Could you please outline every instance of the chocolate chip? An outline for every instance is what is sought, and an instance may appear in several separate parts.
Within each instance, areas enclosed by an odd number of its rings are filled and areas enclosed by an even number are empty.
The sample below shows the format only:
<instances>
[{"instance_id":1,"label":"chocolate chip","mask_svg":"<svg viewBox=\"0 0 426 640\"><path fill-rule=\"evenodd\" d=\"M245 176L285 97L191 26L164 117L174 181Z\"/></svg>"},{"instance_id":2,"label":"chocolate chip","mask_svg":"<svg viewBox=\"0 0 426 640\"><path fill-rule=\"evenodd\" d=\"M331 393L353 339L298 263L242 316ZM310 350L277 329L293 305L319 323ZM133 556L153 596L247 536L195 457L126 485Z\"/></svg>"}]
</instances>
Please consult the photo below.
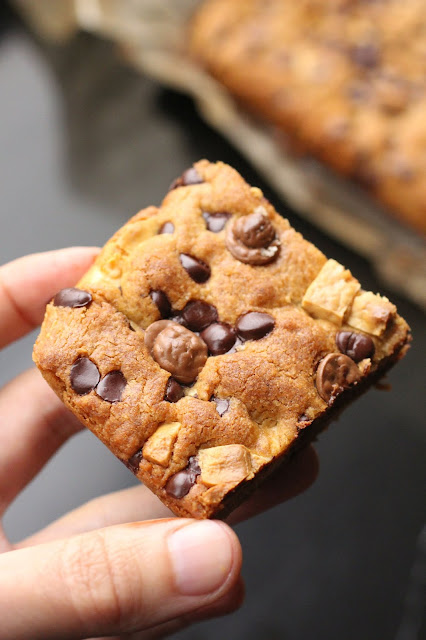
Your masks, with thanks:
<instances>
[{"instance_id":1,"label":"chocolate chip","mask_svg":"<svg viewBox=\"0 0 426 640\"><path fill-rule=\"evenodd\" d=\"M138 472L140 463L142 459L142 449L140 449L126 462L125 463L128 468L135 474Z\"/></svg>"},{"instance_id":2,"label":"chocolate chip","mask_svg":"<svg viewBox=\"0 0 426 640\"><path fill-rule=\"evenodd\" d=\"M216 409L220 416L223 416L228 410L230 405L230 401L227 399L222 398L218 398L214 396L212 396L210 400L216 404Z\"/></svg>"},{"instance_id":3,"label":"chocolate chip","mask_svg":"<svg viewBox=\"0 0 426 640\"><path fill-rule=\"evenodd\" d=\"M180 177L174 180L170 186L169 191L179 187L187 186L204 183L203 179L195 168L191 167L186 170Z\"/></svg>"},{"instance_id":4,"label":"chocolate chip","mask_svg":"<svg viewBox=\"0 0 426 640\"><path fill-rule=\"evenodd\" d=\"M261 312L249 312L239 317L236 324L236 329L239 336L244 340L257 340L262 338L271 332L274 327L275 323L274 319L269 314Z\"/></svg>"},{"instance_id":5,"label":"chocolate chip","mask_svg":"<svg viewBox=\"0 0 426 640\"><path fill-rule=\"evenodd\" d=\"M339 353L331 353L321 360L316 373L316 384L317 390L322 399L326 401L328 404L332 404L338 395L347 388L358 382L361 376L360 372L355 362L347 356Z\"/></svg>"},{"instance_id":6,"label":"chocolate chip","mask_svg":"<svg viewBox=\"0 0 426 640\"><path fill-rule=\"evenodd\" d=\"M226 239L226 245L231 254L241 262L253 265L262 265L267 264L274 260L278 255L280 243L273 226L264 207L258 206L252 214L242 216L233 220L227 228Z\"/></svg>"},{"instance_id":7,"label":"chocolate chip","mask_svg":"<svg viewBox=\"0 0 426 640\"><path fill-rule=\"evenodd\" d=\"M105 375L97 386L96 391L97 393L102 399L111 403L119 402L121 399L123 390L126 387L127 381L122 372L118 370L114 370Z\"/></svg>"},{"instance_id":8,"label":"chocolate chip","mask_svg":"<svg viewBox=\"0 0 426 640\"><path fill-rule=\"evenodd\" d=\"M224 228L226 223L231 216L231 214L226 212L214 212L216 213L203 212L202 215L206 223L207 229L215 233L219 232Z\"/></svg>"},{"instance_id":9,"label":"chocolate chip","mask_svg":"<svg viewBox=\"0 0 426 640\"><path fill-rule=\"evenodd\" d=\"M170 477L166 484L165 488L167 493L171 496L175 498L179 499L187 495L190 490L195 483L196 477L192 472L187 470L183 470Z\"/></svg>"},{"instance_id":10,"label":"chocolate chip","mask_svg":"<svg viewBox=\"0 0 426 640\"><path fill-rule=\"evenodd\" d=\"M195 332L200 332L218 319L217 309L213 305L201 300L192 300L186 304L181 314L186 327Z\"/></svg>"},{"instance_id":11,"label":"chocolate chip","mask_svg":"<svg viewBox=\"0 0 426 640\"><path fill-rule=\"evenodd\" d=\"M157 307L159 311L162 318L167 318L171 316L172 308L170 302L167 296L163 291L159 290L153 290L150 292L150 296L153 302Z\"/></svg>"},{"instance_id":12,"label":"chocolate chip","mask_svg":"<svg viewBox=\"0 0 426 640\"><path fill-rule=\"evenodd\" d=\"M85 395L94 389L97 385L100 379L100 374L96 365L87 357L80 357L73 364L70 371L70 381L72 389L79 395Z\"/></svg>"},{"instance_id":13,"label":"chocolate chip","mask_svg":"<svg viewBox=\"0 0 426 640\"><path fill-rule=\"evenodd\" d=\"M353 61L359 66L364 68L369 69L373 68L377 66L379 62L379 50L376 44L372 43L360 43L351 48L350 55Z\"/></svg>"},{"instance_id":14,"label":"chocolate chip","mask_svg":"<svg viewBox=\"0 0 426 640\"><path fill-rule=\"evenodd\" d=\"M182 316L181 311L172 311L171 319L175 322L182 325L185 325L185 322Z\"/></svg>"},{"instance_id":15,"label":"chocolate chip","mask_svg":"<svg viewBox=\"0 0 426 640\"><path fill-rule=\"evenodd\" d=\"M266 214L266 212L263 207L258 207L254 213L235 219L234 232L235 236L247 247L252 248L268 247L275 238L275 231L273 226Z\"/></svg>"},{"instance_id":16,"label":"chocolate chip","mask_svg":"<svg viewBox=\"0 0 426 640\"><path fill-rule=\"evenodd\" d=\"M193 382L201 371L207 359L207 347L203 340L193 332L174 322L164 321L159 321L149 327L145 335L145 342L150 350L153 358L162 368L170 372L177 381L186 384ZM157 328L153 326L160 323L168 323L167 326L160 327L160 331L156 334ZM151 339L154 334L156 338L151 343ZM151 334L147 333L154 327ZM148 346L152 343L152 347Z\"/></svg>"},{"instance_id":17,"label":"chocolate chip","mask_svg":"<svg viewBox=\"0 0 426 640\"><path fill-rule=\"evenodd\" d=\"M171 403L174 403L181 399L184 395L184 391L182 387L173 377L169 377L166 387L165 396L165 400Z\"/></svg>"},{"instance_id":18,"label":"chocolate chip","mask_svg":"<svg viewBox=\"0 0 426 640\"><path fill-rule=\"evenodd\" d=\"M90 293L86 291L76 288L65 288L60 291L54 296L53 301L54 306L59 306L75 308L82 307L88 307L92 301L92 297Z\"/></svg>"},{"instance_id":19,"label":"chocolate chip","mask_svg":"<svg viewBox=\"0 0 426 640\"><path fill-rule=\"evenodd\" d=\"M209 352L213 355L220 355L229 351L234 345L236 341L236 337L235 330L228 324L219 322L210 325L200 334L202 338L207 345Z\"/></svg>"},{"instance_id":20,"label":"chocolate chip","mask_svg":"<svg viewBox=\"0 0 426 640\"><path fill-rule=\"evenodd\" d=\"M158 234L171 234L174 232L175 228L173 223L169 221L167 222L165 222L160 228L158 232Z\"/></svg>"},{"instance_id":21,"label":"chocolate chip","mask_svg":"<svg viewBox=\"0 0 426 640\"><path fill-rule=\"evenodd\" d=\"M337 346L341 352L357 362L361 361L365 358L370 358L374 355L375 349L374 343L371 337L354 332L346 331L339 331L336 336L336 342Z\"/></svg>"},{"instance_id":22,"label":"chocolate chip","mask_svg":"<svg viewBox=\"0 0 426 640\"><path fill-rule=\"evenodd\" d=\"M197 477L202 472L195 457L190 457L187 468L170 477L165 486L166 492L173 497L179 499L188 494L188 493L195 483Z\"/></svg>"},{"instance_id":23,"label":"chocolate chip","mask_svg":"<svg viewBox=\"0 0 426 640\"><path fill-rule=\"evenodd\" d=\"M190 277L197 283L203 283L207 281L210 277L211 273L210 268L205 262L190 255L182 253L179 257L180 257L180 261L183 267L187 272Z\"/></svg>"}]
</instances>

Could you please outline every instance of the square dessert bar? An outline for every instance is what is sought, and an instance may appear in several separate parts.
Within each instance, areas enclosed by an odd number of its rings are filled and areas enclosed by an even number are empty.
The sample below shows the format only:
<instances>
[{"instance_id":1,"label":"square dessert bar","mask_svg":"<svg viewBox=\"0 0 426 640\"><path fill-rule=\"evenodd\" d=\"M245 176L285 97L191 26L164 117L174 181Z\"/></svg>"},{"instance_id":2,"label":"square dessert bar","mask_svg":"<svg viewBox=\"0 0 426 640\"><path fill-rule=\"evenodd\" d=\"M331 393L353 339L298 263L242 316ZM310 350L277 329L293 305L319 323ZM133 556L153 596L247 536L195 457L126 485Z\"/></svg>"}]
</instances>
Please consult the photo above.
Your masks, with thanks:
<instances>
[{"instance_id":1,"label":"square dessert bar","mask_svg":"<svg viewBox=\"0 0 426 640\"><path fill-rule=\"evenodd\" d=\"M47 306L45 318L34 348L34 360L47 381L70 410L142 481L177 515L201 518L224 516L248 495L270 471L319 433L341 407L375 381L405 353L410 337L409 328L388 299L364 290L347 268L327 258L280 217L258 188L249 186L235 170L220 162L213 165L204 159L183 173L173 184L160 207L148 207L136 215L108 241L96 261L75 288L61 290Z\"/></svg>"}]
</instances>

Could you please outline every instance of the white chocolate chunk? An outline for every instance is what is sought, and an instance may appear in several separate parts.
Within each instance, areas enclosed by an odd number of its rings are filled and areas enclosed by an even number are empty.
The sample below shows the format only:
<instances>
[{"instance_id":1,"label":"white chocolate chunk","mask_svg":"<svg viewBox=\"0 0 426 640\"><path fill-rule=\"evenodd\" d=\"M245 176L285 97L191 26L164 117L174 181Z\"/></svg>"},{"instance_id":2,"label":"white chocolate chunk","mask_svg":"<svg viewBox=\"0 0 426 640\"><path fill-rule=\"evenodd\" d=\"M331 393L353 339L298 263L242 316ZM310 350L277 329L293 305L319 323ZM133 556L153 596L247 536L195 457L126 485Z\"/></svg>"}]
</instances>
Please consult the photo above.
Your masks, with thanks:
<instances>
[{"instance_id":1,"label":"white chocolate chunk","mask_svg":"<svg viewBox=\"0 0 426 640\"><path fill-rule=\"evenodd\" d=\"M149 461L160 465L166 467L170 460L174 444L176 440L181 425L179 422L163 423L151 436L144 445L143 450L143 457Z\"/></svg>"},{"instance_id":2,"label":"white chocolate chunk","mask_svg":"<svg viewBox=\"0 0 426 640\"><path fill-rule=\"evenodd\" d=\"M265 457L251 452L251 472L250 476L254 476L259 470L261 468L266 464L270 462L270 458Z\"/></svg>"},{"instance_id":3,"label":"white chocolate chunk","mask_svg":"<svg viewBox=\"0 0 426 640\"><path fill-rule=\"evenodd\" d=\"M193 387L185 387L184 391L184 395L186 396L193 397L197 398L198 396L196 385L191 386Z\"/></svg>"},{"instance_id":4,"label":"white chocolate chunk","mask_svg":"<svg viewBox=\"0 0 426 640\"><path fill-rule=\"evenodd\" d=\"M221 501L227 493L233 489L236 483L226 483L222 484L215 485L206 490L199 498L200 502L206 506L215 505L221 502Z\"/></svg>"},{"instance_id":5,"label":"white chocolate chunk","mask_svg":"<svg viewBox=\"0 0 426 640\"><path fill-rule=\"evenodd\" d=\"M231 490L242 480L248 480L252 479L259 469L270 462L270 457L261 456L250 452L246 449L246 451L251 459L251 465L248 475L242 478L243 472L240 474L235 473L232 479L233 480L221 482L212 486L200 496L200 501L207 506L218 504L224 497ZM225 449L229 447L237 447L242 449L246 448L239 445L229 445L222 447L217 447L214 449ZM206 484L203 474L201 477L202 481ZM208 450L201 450L200 453L203 451L210 451ZM230 473L227 478L231 477Z\"/></svg>"},{"instance_id":6,"label":"white chocolate chunk","mask_svg":"<svg viewBox=\"0 0 426 640\"><path fill-rule=\"evenodd\" d=\"M229 484L234 486L246 478L252 471L251 458L249 450L243 445L236 444L234 445L226 445L205 449L201 449L198 454L198 460L201 471L201 481L207 486L213 486L219 484Z\"/></svg>"},{"instance_id":7,"label":"white chocolate chunk","mask_svg":"<svg viewBox=\"0 0 426 640\"><path fill-rule=\"evenodd\" d=\"M389 321L396 313L396 308L387 298L371 292L362 292L355 297L350 314L347 320L347 324L354 328L379 337L383 334Z\"/></svg>"},{"instance_id":8,"label":"white chocolate chunk","mask_svg":"<svg viewBox=\"0 0 426 640\"><path fill-rule=\"evenodd\" d=\"M360 288L360 283L352 276L350 271L334 260L330 258L324 265L318 275L308 288L302 301L302 308L314 317L331 321L340 326L342 325L345 315L353 300Z\"/></svg>"}]
</instances>

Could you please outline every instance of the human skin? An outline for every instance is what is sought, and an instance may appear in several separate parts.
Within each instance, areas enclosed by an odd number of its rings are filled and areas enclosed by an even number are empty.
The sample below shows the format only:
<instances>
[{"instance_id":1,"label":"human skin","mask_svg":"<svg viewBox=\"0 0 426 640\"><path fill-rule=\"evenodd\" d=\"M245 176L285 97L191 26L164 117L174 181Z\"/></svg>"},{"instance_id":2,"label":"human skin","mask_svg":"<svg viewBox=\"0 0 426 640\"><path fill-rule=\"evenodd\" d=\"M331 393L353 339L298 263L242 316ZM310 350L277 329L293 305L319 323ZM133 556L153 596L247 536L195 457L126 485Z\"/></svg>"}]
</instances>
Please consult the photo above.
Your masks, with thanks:
<instances>
[{"instance_id":1,"label":"human skin","mask_svg":"<svg viewBox=\"0 0 426 640\"><path fill-rule=\"evenodd\" d=\"M15 544L9 543L0 524L0 600L1 640L73 639L94 637L138 639L161 638L196 621L232 612L242 604L244 591L241 575L242 555L240 543L231 526L296 495L307 488L315 479L318 469L315 451L309 446L270 479L224 523L177 518L143 485L99 497L72 511L30 537ZM31 481L59 447L84 428L52 391L34 367L23 373L0 389L0 517L25 486ZM91 247L75 247L23 257L0 267L0 349L40 325L46 304L58 290L74 285L91 265L99 250Z\"/></svg>"}]
</instances>

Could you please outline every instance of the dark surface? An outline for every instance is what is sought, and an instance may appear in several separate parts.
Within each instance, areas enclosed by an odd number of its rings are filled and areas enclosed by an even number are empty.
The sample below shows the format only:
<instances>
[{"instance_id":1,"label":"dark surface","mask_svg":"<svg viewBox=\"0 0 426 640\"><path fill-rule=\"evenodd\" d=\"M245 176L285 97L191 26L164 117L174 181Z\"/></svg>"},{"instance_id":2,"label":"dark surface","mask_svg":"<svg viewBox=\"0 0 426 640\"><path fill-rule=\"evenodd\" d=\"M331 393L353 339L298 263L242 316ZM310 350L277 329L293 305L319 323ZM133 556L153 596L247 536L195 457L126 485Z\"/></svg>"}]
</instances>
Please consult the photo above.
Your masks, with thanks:
<instances>
[{"instance_id":1,"label":"dark surface","mask_svg":"<svg viewBox=\"0 0 426 640\"><path fill-rule=\"evenodd\" d=\"M247 593L245 606L236 614L177 634L176 638L210 640L217 638L307 640L416 640L423 635L419 629L425 585L426 533L423 528L425 500L424 357L426 342L423 314L407 301L385 290L364 261L324 236L289 210L235 150L201 122L188 98L166 91L122 66L108 45L83 35L63 48L45 48L36 43L3 7L0 11L0 180L2 199L1 262L32 252L75 244L101 244L139 208L160 202L170 183L197 159L224 160L237 168L248 181L261 187L275 206L289 217L292 224L327 254L345 264L366 287L389 295L413 328L414 344L407 357L390 373L391 393L372 391L357 401L319 440L320 477L306 494L236 528L242 542ZM80 434L63 448L9 510L5 520L6 530L15 541L93 496L134 484L134 477L89 433ZM3 351L0 382L30 366L34 334Z\"/></svg>"}]
</instances>

